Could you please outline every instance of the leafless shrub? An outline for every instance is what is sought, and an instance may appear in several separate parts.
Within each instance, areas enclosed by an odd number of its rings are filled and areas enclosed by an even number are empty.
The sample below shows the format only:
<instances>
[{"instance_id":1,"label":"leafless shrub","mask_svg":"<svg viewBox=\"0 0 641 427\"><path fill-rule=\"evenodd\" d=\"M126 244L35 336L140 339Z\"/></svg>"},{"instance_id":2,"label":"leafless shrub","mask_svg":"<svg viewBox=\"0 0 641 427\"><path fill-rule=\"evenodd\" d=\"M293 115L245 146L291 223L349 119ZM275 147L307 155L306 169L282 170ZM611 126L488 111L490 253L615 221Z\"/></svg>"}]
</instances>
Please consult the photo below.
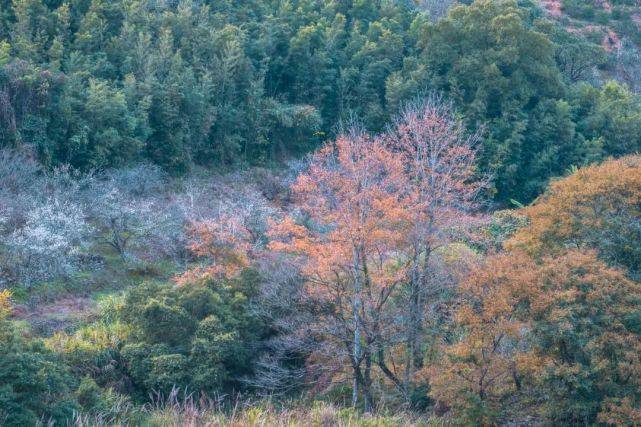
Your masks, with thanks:
<instances>
[{"instance_id":1,"label":"leafless shrub","mask_svg":"<svg viewBox=\"0 0 641 427\"><path fill-rule=\"evenodd\" d=\"M631 90L637 94L641 89L641 53L636 45L628 39L623 38L621 48L618 49L616 58L617 64L617 72L619 79L628 84Z\"/></svg>"}]
</instances>

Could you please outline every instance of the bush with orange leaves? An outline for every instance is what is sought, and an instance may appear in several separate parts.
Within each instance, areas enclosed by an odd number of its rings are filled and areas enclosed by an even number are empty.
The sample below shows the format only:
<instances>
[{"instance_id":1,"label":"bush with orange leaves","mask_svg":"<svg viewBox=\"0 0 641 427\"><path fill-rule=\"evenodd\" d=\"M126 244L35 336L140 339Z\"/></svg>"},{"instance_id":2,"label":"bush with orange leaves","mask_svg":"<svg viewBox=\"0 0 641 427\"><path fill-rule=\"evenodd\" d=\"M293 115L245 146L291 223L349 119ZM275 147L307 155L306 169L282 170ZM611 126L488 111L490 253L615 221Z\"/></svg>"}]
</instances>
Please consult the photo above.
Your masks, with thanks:
<instances>
[{"instance_id":1,"label":"bush with orange leaves","mask_svg":"<svg viewBox=\"0 0 641 427\"><path fill-rule=\"evenodd\" d=\"M566 178L553 182L547 192L532 205L523 210L529 219L530 224L517 233L507 246L511 248L523 248L535 256L560 253L569 248L597 250L600 257L611 265L625 268L632 278L641 279L641 185L641 156L630 156L619 159L607 161L601 164L580 169Z\"/></svg>"},{"instance_id":2,"label":"bush with orange leaves","mask_svg":"<svg viewBox=\"0 0 641 427\"><path fill-rule=\"evenodd\" d=\"M213 280L230 279L237 276L250 265L250 256L252 248L252 241L251 234L245 226L237 217L229 215L221 215L218 219L198 222L192 225L190 231L192 241L188 248L198 258L205 261L205 265L192 268L177 278L179 284L202 282Z\"/></svg>"},{"instance_id":3,"label":"bush with orange leaves","mask_svg":"<svg viewBox=\"0 0 641 427\"><path fill-rule=\"evenodd\" d=\"M536 403L536 415L555 423L568 424L605 420L617 413L638 411L641 398L641 284L629 280L623 271L607 267L594 253L572 250L552 258L535 259L518 251L489 258L469 275L461 287L461 304L457 311L456 322L460 335L458 342L445 347L442 362L431 370L432 396L452 408L457 416L486 425L507 421L516 414L514 408L520 408L520 417L527 408L515 404Z\"/></svg>"},{"instance_id":4,"label":"bush with orange leaves","mask_svg":"<svg viewBox=\"0 0 641 427\"><path fill-rule=\"evenodd\" d=\"M431 395L444 406L451 408L456 417L466 422L488 425L499 419L504 402L521 387L522 370L518 362L527 360L527 353L521 351L521 343L525 340L529 327L528 316L523 313L539 293L536 263L524 253L491 256L474 269L460 286L460 304L455 314L455 323L458 341L444 347L441 361L429 369Z\"/></svg>"}]
</instances>

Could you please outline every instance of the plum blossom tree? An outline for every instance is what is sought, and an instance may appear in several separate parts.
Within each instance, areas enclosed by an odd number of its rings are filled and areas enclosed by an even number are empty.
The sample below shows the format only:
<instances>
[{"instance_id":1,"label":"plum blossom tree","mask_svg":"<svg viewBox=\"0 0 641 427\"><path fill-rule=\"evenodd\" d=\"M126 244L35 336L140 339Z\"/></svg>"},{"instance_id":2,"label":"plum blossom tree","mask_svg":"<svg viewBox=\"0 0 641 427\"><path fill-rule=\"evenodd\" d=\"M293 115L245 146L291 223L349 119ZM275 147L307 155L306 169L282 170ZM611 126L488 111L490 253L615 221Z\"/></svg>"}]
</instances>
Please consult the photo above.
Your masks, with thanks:
<instances>
[{"instance_id":1,"label":"plum blossom tree","mask_svg":"<svg viewBox=\"0 0 641 427\"><path fill-rule=\"evenodd\" d=\"M129 251L132 243L150 236L152 232L156 231L158 225L156 221L160 212L156 212L151 201L142 201L130 198L117 188L112 188L102 196L93 207L93 217L102 230L98 240L113 248L119 255L125 258L130 255Z\"/></svg>"},{"instance_id":2,"label":"plum blossom tree","mask_svg":"<svg viewBox=\"0 0 641 427\"><path fill-rule=\"evenodd\" d=\"M43 172L36 161L21 153L3 148L0 152L0 215L3 219L3 234L10 233L17 227L21 226L25 220L27 212L31 209L35 201L34 194L42 193L44 189L41 176Z\"/></svg>"},{"instance_id":3,"label":"plum blossom tree","mask_svg":"<svg viewBox=\"0 0 641 427\"><path fill-rule=\"evenodd\" d=\"M641 54L635 44L627 38L623 38L621 42L621 48L617 50L616 54L617 58L617 74L620 79L629 85L630 89L635 93L639 93L641 89Z\"/></svg>"},{"instance_id":4,"label":"plum blossom tree","mask_svg":"<svg viewBox=\"0 0 641 427\"><path fill-rule=\"evenodd\" d=\"M129 168L107 172L96 178L86 191L85 197L91 219L95 223L97 230L96 238L99 243L110 247L124 259L134 260L140 256L151 257L151 249L161 253L171 252L175 240L180 240L175 234L182 234L185 222L184 218L165 197L164 187L167 183L159 168L144 164Z\"/></svg>"},{"instance_id":5,"label":"plum blossom tree","mask_svg":"<svg viewBox=\"0 0 641 427\"><path fill-rule=\"evenodd\" d=\"M86 222L84 210L79 205L56 198L51 198L44 203L35 207L27 213L24 225L16 229L3 240L7 248L10 272L19 283L29 286L38 281L46 280L56 276L69 274L77 268L80 254L91 228Z\"/></svg>"},{"instance_id":6,"label":"plum blossom tree","mask_svg":"<svg viewBox=\"0 0 641 427\"><path fill-rule=\"evenodd\" d=\"M2 280L14 285L31 286L38 282L71 274L82 265L82 254L86 248L91 227L87 222L84 204L79 196L83 181L74 176L67 168L59 168L49 172L42 171L29 156L4 149L0 154L0 267Z\"/></svg>"}]
</instances>

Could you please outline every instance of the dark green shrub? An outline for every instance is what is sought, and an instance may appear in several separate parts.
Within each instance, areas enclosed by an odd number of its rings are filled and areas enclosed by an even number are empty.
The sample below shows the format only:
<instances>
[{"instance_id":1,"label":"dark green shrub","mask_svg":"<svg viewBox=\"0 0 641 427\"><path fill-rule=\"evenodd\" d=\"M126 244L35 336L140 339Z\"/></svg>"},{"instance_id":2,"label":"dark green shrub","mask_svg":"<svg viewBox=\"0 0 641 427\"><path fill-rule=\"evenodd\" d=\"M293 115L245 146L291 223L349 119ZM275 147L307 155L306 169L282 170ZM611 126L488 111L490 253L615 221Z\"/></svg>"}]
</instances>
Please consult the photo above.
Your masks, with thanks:
<instances>
[{"instance_id":1,"label":"dark green shrub","mask_svg":"<svg viewBox=\"0 0 641 427\"><path fill-rule=\"evenodd\" d=\"M20 336L9 321L4 320L0 312L0 424L4 426L22 426L35 425L38 420L50 420L59 425L65 425L71 418L78 406L72 393L75 385L74 378L56 355L47 350L40 341L31 341Z\"/></svg>"},{"instance_id":2,"label":"dark green shrub","mask_svg":"<svg viewBox=\"0 0 641 427\"><path fill-rule=\"evenodd\" d=\"M122 357L139 396L145 396L154 391L166 395L174 387L212 394L242 387L241 379L252 372L252 363L259 354L260 340L266 335L266 328L249 310L252 299L256 296L258 277L253 271L247 271L239 279L224 283L210 282L205 284L174 286L169 285L147 284L131 290L126 297L121 319L134 327L129 341L122 349Z\"/></svg>"}]
</instances>

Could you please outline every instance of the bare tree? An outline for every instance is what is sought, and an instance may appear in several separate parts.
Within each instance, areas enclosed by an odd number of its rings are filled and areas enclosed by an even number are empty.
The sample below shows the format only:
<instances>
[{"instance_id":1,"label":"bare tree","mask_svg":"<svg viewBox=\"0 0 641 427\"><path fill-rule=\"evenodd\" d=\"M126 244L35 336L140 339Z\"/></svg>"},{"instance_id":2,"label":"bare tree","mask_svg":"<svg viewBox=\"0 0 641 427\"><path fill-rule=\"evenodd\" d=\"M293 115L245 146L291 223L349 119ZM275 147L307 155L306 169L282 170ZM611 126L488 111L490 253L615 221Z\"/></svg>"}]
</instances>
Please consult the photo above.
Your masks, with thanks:
<instances>
[{"instance_id":1,"label":"bare tree","mask_svg":"<svg viewBox=\"0 0 641 427\"><path fill-rule=\"evenodd\" d=\"M625 82L633 92L638 93L641 89L641 53L636 45L628 39L624 38L621 43L621 47L617 52L617 68L619 79Z\"/></svg>"},{"instance_id":2,"label":"bare tree","mask_svg":"<svg viewBox=\"0 0 641 427\"><path fill-rule=\"evenodd\" d=\"M255 375L247 381L265 395L275 395L295 392L314 385L319 376L311 376L306 361L310 355L319 351L318 346L322 345L310 332L314 324L310 307L311 302L302 285L304 281L301 271L301 265L287 261L277 254L265 252L255 263L263 279L259 297L252 307L252 312L272 327L273 335L264 344L264 351L257 363Z\"/></svg>"},{"instance_id":3,"label":"bare tree","mask_svg":"<svg viewBox=\"0 0 641 427\"><path fill-rule=\"evenodd\" d=\"M175 233L183 233L184 221L175 211L167 199L166 192L167 181L161 172L157 167L143 164L132 168L115 171L109 171L98 177L86 191L85 195L91 219L96 225L97 232L96 237L99 242L112 248L122 257L126 259L135 258L134 248L147 254L151 248L161 249L163 245L154 243L165 243Z\"/></svg>"},{"instance_id":4,"label":"bare tree","mask_svg":"<svg viewBox=\"0 0 641 427\"><path fill-rule=\"evenodd\" d=\"M476 174L476 151L480 136L476 133L468 133L463 123L456 115L452 105L437 95L420 99L406 106L386 136L387 144L402 156L408 178L408 190L415 203L412 210L412 226L408 236L409 246L408 256L410 264L408 281L409 285L408 299L406 307L406 321L407 357L405 362L404 385L407 391L414 372L423 366L424 349L421 344L424 320L424 310L427 295L439 284L430 281L430 259L435 250L452 242L455 234L465 228L472 218L468 215L477 207L480 193L485 185L484 179Z\"/></svg>"}]
</instances>

